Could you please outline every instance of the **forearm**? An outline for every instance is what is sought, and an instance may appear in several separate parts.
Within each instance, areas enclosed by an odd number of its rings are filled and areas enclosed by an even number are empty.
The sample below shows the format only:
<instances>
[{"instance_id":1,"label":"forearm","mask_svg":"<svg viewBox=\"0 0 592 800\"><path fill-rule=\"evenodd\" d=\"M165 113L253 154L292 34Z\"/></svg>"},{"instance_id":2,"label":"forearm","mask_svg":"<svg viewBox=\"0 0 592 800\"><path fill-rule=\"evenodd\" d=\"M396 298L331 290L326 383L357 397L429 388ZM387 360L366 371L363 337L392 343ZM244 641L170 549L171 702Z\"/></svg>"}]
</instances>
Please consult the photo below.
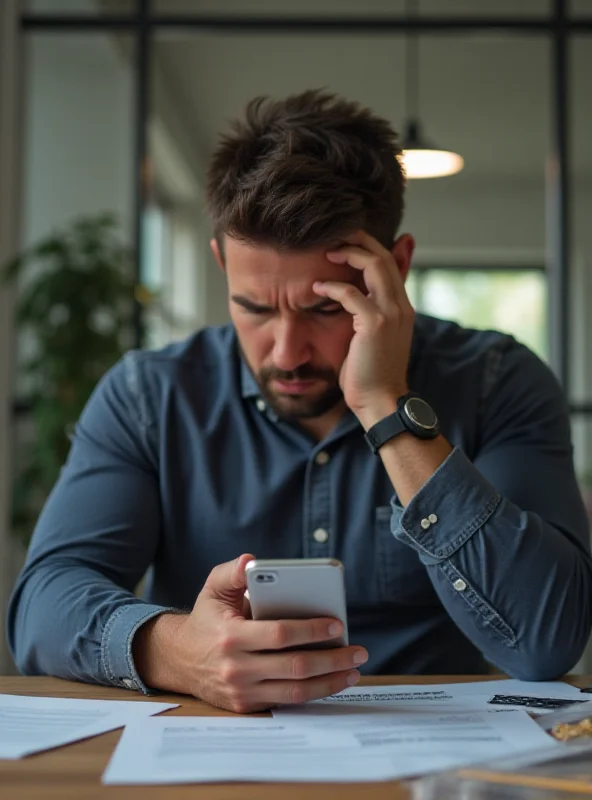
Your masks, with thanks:
<instances>
[{"instance_id":1,"label":"forearm","mask_svg":"<svg viewBox=\"0 0 592 800\"><path fill-rule=\"evenodd\" d=\"M131 647L135 632L143 623L167 609L146 603L116 585L96 570L64 560L57 562L49 560L24 571L18 582L10 602L8 617L8 639L17 666L24 674L44 674L89 682L143 689L134 668Z\"/></svg>"},{"instance_id":2,"label":"forearm","mask_svg":"<svg viewBox=\"0 0 592 800\"><path fill-rule=\"evenodd\" d=\"M387 441L379 450L378 455L382 461L401 505L406 506L412 498L428 481L452 451L452 447L441 434L434 439L421 439L410 433L404 432ZM359 415L360 422L366 431L378 422L398 410L394 399L387 399L367 410Z\"/></svg>"},{"instance_id":3,"label":"forearm","mask_svg":"<svg viewBox=\"0 0 592 800\"><path fill-rule=\"evenodd\" d=\"M488 659L509 673L524 678L555 677L573 666L585 646L590 630L590 597L592 593L592 570L589 550L574 537L570 537L532 512L528 513L500 495L460 451L454 451L409 503L393 520L393 534L417 551L444 606L459 627L483 652Z\"/></svg>"},{"instance_id":4,"label":"forearm","mask_svg":"<svg viewBox=\"0 0 592 800\"><path fill-rule=\"evenodd\" d=\"M589 559L557 530L535 514L523 512L503 498L491 517L468 541L448 558L427 568L435 588L447 611L461 629L481 650L489 661L514 677L530 680L555 679L569 671L581 656L590 634L590 600L592 585Z\"/></svg>"},{"instance_id":5,"label":"forearm","mask_svg":"<svg viewBox=\"0 0 592 800\"><path fill-rule=\"evenodd\" d=\"M147 687L171 692L186 693L189 682L189 676L183 655L181 628L187 615L163 613L142 625L135 634L132 646L133 658L138 675Z\"/></svg>"},{"instance_id":6,"label":"forearm","mask_svg":"<svg viewBox=\"0 0 592 800\"><path fill-rule=\"evenodd\" d=\"M434 474L452 451L450 444L441 436L431 440L421 440L409 433L404 433L389 441L380 449L379 454L381 458L401 504L405 507Z\"/></svg>"}]
</instances>

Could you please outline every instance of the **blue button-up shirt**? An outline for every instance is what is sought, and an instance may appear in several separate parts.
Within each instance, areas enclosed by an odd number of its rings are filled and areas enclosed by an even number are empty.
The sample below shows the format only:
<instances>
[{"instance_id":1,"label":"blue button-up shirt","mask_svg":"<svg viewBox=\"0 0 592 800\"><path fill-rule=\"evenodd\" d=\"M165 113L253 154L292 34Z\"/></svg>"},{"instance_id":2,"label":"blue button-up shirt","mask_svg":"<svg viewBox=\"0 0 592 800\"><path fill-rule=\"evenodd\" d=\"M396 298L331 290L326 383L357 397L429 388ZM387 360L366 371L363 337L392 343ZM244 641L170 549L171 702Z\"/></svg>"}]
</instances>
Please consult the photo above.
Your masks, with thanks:
<instances>
[{"instance_id":1,"label":"blue button-up shirt","mask_svg":"<svg viewBox=\"0 0 592 800\"><path fill-rule=\"evenodd\" d=\"M587 520L574 475L567 409L559 387L547 367L522 345L499 333L467 331L453 324L417 316L409 372L409 385L434 407L453 452L405 508L399 504L381 459L371 454L357 418L348 411L328 437L319 443L295 424L281 420L264 404L253 376L240 357L233 327L203 329L186 341L157 352L130 352L98 385L77 426L69 458L39 520L24 569L13 592L8 615L9 643L22 672L146 689L136 671L131 646L135 630L163 609L190 609L212 567L248 551L260 558L336 557L344 562L351 643L365 646L370 655L364 673L480 673L488 661L513 676L526 679L555 678L571 668L583 652L591 626L592 571ZM133 592L148 569L148 579L142 599Z\"/></svg>"}]
</instances>

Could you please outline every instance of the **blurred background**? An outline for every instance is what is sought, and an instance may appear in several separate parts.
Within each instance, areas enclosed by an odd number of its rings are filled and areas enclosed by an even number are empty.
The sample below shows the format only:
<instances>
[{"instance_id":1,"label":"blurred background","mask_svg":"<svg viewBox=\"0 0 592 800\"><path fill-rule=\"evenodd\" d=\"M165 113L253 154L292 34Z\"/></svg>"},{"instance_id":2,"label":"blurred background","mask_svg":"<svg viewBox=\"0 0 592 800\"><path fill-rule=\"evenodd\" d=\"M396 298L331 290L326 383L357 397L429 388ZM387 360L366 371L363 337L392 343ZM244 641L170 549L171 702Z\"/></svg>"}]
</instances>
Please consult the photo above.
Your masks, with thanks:
<instances>
[{"instance_id":1,"label":"blurred background","mask_svg":"<svg viewBox=\"0 0 592 800\"><path fill-rule=\"evenodd\" d=\"M228 319L224 279L209 253L210 228L204 210L204 175L218 133L255 94L281 95L320 86L360 101L389 119L403 136L413 122L428 142L462 156L464 168L449 176L409 180L403 229L417 237L417 256L407 287L416 309L471 326L509 331L551 364L570 400L578 477L592 515L592 361L587 343L592 340L592 236L592 0L63 0L4 0L0 5L0 268L6 278L0 288L0 612L2 617L36 515L68 450L68 430L98 377L128 346L157 346ZM1 635L0 674L13 669ZM592 671L588 656L577 668Z\"/></svg>"}]
</instances>

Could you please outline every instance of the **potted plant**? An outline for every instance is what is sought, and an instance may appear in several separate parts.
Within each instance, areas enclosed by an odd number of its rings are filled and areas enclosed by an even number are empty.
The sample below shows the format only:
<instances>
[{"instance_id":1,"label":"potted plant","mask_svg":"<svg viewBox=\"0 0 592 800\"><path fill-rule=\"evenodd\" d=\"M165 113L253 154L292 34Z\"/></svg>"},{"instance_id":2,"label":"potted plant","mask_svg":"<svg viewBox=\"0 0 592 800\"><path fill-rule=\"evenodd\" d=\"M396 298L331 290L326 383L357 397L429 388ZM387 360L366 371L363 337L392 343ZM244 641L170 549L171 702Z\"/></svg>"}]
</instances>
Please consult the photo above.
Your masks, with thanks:
<instances>
[{"instance_id":1,"label":"potted plant","mask_svg":"<svg viewBox=\"0 0 592 800\"><path fill-rule=\"evenodd\" d=\"M69 450L72 429L98 380L132 344L132 326L134 302L133 259L132 249L122 243L117 235L117 222L112 214L77 218L63 229L51 234L12 260L2 271L5 282L19 281L16 322L25 354L18 369L25 395L24 404L31 416L32 426L30 441L19 443L13 490L12 529L24 543L28 543L39 512L58 476Z\"/></svg>"}]
</instances>

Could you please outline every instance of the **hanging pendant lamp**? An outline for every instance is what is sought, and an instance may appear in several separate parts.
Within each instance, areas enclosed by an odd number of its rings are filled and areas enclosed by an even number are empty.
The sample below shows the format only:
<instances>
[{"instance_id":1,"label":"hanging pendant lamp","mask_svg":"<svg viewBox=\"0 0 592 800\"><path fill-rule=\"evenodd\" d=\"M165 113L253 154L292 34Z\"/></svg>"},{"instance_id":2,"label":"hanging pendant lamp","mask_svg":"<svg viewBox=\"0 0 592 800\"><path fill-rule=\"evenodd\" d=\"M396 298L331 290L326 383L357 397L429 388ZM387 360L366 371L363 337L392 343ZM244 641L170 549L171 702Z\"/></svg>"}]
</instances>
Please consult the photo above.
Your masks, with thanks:
<instances>
[{"instance_id":1,"label":"hanging pendant lamp","mask_svg":"<svg viewBox=\"0 0 592 800\"><path fill-rule=\"evenodd\" d=\"M406 108L407 118L403 129L401 161L404 167L408 179L416 179L442 177L458 173L464 166L464 159L457 153L439 148L424 137L418 113L418 101L419 91L418 86L419 66L417 33L414 31L406 36ZM407 16L409 20L415 16L415 0L407 0Z\"/></svg>"}]
</instances>

